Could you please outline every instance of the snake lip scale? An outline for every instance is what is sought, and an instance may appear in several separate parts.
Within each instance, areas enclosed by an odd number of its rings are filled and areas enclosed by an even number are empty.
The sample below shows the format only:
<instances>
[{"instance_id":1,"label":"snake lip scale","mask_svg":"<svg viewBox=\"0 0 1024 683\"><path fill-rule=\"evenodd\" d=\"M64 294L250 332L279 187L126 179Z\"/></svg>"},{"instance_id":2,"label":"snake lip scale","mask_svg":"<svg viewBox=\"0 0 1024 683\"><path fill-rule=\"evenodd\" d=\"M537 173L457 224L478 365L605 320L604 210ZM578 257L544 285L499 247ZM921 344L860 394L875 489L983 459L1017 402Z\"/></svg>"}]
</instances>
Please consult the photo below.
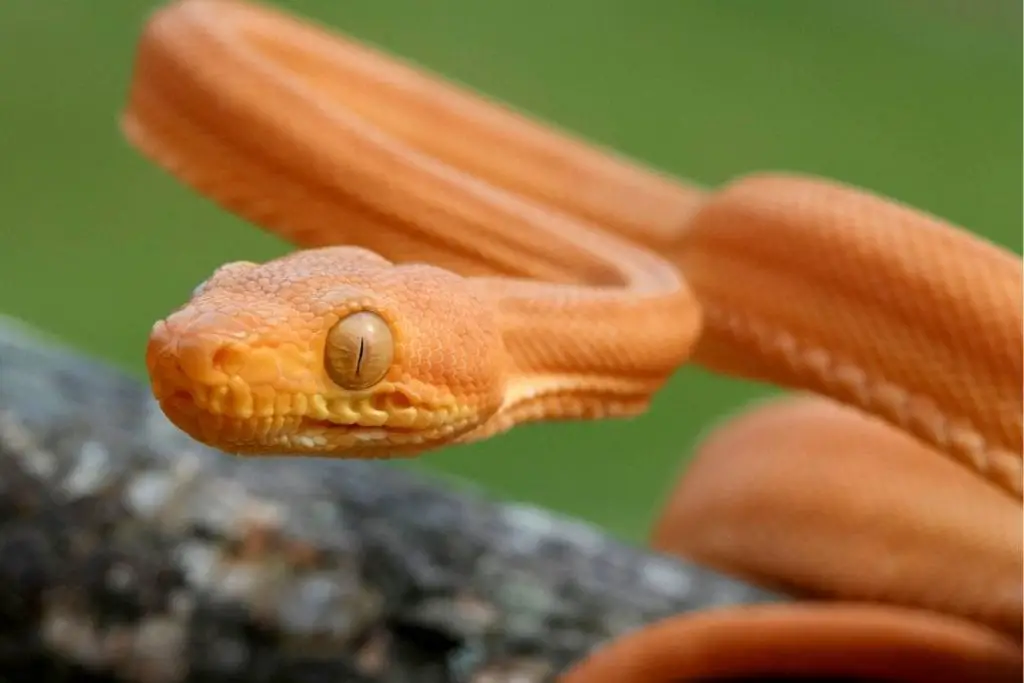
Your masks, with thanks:
<instances>
[{"instance_id":1,"label":"snake lip scale","mask_svg":"<svg viewBox=\"0 0 1024 683\"><path fill-rule=\"evenodd\" d=\"M809 599L805 602L685 615L621 635L562 675L561 683L673 683L710 676L811 674L915 681L1021 681L1024 578L1022 459L1024 282L1020 257L925 212L841 183L796 174L756 173L710 190L661 174L295 16L242 0L175 0L151 15L140 39L121 129L135 148L203 196L291 242L297 251L261 264L241 260L221 266L150 333L145 356L154 394L173 423L198 440L233 454L344 457L412 456L442 447L487 439L531 421L608 419L642 414L675 371L685 364L798 392L751 408L713 428L670 495L651 536L655 547Z\"/></svg>"}]
</instances>

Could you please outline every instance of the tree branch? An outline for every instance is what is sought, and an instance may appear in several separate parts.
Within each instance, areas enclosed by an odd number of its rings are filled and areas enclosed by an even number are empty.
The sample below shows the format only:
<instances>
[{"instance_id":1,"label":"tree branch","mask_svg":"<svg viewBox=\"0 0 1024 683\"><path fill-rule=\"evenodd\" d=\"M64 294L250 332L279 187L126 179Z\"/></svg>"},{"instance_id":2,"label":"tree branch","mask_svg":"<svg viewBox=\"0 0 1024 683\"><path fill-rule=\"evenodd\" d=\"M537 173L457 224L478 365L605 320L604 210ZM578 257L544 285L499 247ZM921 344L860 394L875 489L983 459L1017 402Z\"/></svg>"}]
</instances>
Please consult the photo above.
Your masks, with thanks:
<instances>
[{"instance_id":1,"label":"tree branch","mask_svg":"<svg viewBox=\"0 0 1024 683\"><path fill-rule=\"evenodd\" d=\"M199 445L172 427L154 405L147 388L116 370L48 341L36 331L0 316L0 623L0 678L13 679L24 673L41 679L171 683L182 681L332 681L437 683L451 681L529 682L546 680L603 641L666 615L708 607L781 598L713 572L623 544L586 525L526 505L491 502L477 492L443 485L381 462L232 458Z\"/></svg>"}]
</instances>

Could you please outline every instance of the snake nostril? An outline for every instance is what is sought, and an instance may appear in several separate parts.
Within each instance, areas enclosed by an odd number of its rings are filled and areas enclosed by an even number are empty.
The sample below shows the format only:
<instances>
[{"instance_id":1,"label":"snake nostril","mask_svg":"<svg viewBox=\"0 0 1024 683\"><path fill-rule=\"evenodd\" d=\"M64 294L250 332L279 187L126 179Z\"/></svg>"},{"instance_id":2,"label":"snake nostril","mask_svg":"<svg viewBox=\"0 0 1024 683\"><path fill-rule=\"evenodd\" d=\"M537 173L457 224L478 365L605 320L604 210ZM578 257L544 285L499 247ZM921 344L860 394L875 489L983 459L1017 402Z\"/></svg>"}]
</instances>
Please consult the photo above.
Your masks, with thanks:
<instances>
[{"instance_id":1,"label":"snake nostril","mask_svg":"<svg viewBox=\"0 0 1024 683\"><path fill-rule=\"evenodd\" d=\"M179 389L172 391L164 400L164 404L180 414L187 414L196 412L197 408L193 397L191 393L185 390Z\"/></svg>"}]
</instances>

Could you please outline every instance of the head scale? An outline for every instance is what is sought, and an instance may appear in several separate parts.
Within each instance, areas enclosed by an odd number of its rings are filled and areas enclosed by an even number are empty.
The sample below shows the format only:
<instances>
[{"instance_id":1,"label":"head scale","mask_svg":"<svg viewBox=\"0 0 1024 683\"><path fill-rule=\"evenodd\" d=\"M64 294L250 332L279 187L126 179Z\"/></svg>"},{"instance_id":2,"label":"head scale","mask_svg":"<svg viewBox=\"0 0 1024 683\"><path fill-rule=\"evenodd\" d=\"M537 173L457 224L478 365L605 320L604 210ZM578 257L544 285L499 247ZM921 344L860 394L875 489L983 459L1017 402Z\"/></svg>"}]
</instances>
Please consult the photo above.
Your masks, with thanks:
<instances>
[{"instance_id":1,"label":"head scale","mask_svg":"<svg viewBox=\"0 0 1024 683\"><path fill-rule=\"evenodd\" d=\"M366 250L350 247L331 247L297 252L262 265L240 261L223 266L197 288L186 305L152 328L146 359L154 393L169 420L196 439L225 451L247 454L314 454L347 457L384 457L411 453L449 443L484 423L500 407L503 391L503 347L490 302L473 291L468 280L429 265L395 265Z\"/></svg>"}]
</instances>

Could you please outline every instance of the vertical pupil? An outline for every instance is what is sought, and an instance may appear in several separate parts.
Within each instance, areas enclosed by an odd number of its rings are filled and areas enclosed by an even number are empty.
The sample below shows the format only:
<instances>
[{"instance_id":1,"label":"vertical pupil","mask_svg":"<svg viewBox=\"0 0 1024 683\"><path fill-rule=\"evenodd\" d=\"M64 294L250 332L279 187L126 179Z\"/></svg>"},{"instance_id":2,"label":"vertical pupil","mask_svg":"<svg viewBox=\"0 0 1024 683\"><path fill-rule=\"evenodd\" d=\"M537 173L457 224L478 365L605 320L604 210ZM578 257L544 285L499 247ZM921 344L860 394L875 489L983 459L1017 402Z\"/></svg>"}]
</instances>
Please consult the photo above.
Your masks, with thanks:
<instances>
[{"instance_id":1,"label":"vertical pupil","mask_svg":"<svg viewBox=\"0 0 1024 683\"><path fill-rule=\"evenodd\" d=\"M355 373L357 376L360 374L365 352L365 337L360 336L359 340L359 344L356 361Z\"/></svg>"}]
</instances>

